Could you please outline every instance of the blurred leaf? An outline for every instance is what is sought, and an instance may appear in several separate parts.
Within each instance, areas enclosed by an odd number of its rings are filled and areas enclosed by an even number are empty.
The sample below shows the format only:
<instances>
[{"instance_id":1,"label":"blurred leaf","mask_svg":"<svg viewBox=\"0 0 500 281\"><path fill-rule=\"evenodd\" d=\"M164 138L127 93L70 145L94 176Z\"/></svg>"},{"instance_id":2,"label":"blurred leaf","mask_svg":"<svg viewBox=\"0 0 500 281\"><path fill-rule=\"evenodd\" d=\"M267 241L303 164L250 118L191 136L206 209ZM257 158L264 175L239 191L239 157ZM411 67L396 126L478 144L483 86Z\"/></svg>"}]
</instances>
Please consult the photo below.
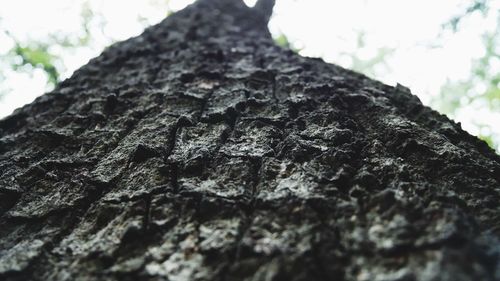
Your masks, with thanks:
<instances>
[{"instance_id":1,"label":"blurred leaf","mask_svg":"<svg viewBox=\"0 0 500 281\"><path fill-rule=\"evenodd\" d=\"M33 46L22 46L18 43L15 44L17 45L13 48L12 52L21 58L21 62L13 64L13 68L16 70L25 65L29 65L35 68L40 68L44 70L47 74L49 78L49 82L52 84L56 84L59 79L59 74L57 70L54 65L54 62L57 58L49 53L47 50L48 46L41 44L33 44Z\"/></svg>"},{"instance_id":2,"label":"blurred leaf","mask_svg":"<svg viewBox=\"0 0 500 281\"><path fill-rule=\"evenodd\" d=\"M298 53L301 49L296 47L291 43L286 35L282 33L281 33L276 37L274 37L274 40L277 45L291 50L296 53Z\"/></svg>"},{"instance_id":3,"label":"blurred leaf","mask_svg":"<svg viewBox=\"0 0 500 281\"><path fill-rule=\"evenodd\" d=\"M451 28L455 33L459 28L459 26L463 19L474 13L479 12L483 14L484 15L488 13L489 11L490 4L491 0L474 0L463 12L453 17L447 22L442 26L445 28Z\"/></svg>"},{"instance_id":4,"label":"blurred leaf","mask_svg":"<svg viewBox=\"0 0 500 281\"><path fill-rule=\"evenodd\" d=\"M462 97L466 97L472 86L471 81L452 81L448 80L441 88L439 95L432 100L433 107L438 109L442 113L447 115L450 117L454 117L458 109L462 106L461 101Z\"/></svg>"},{"instance_id":5,"label":"blurred leaf","mask_svg":"<svg viewBox=\"0 0 500 281\"><path fill-rule=\"evenodd\" d=\"M483 44L483 55L479 58L473 61L469 77L461 81L448 81L441 89L440 94L433 99L432 102L436 109L450 116L454 116L463 109L484 111L488 114L500 109L500 42L500 29L497 28L492 31L487 30L481 35ZM463 20L474 13L481 13L484 19L490 19L495 20L498 26L500 26L500 11L496 9L491 9L493 1L489 0L475 0L466 8L464 12L452 18L444 27L445 29L451 27L454 32L458 31ZM479 122L473 117L471 121L480 133L479 137L485 140L491 147L496 148L500 153L500 133L493 131L491 128L498 120L485 121L484 118ZM483 128L489 128L485 134Z\"/></svg>"},{"instance_id":6,"label":"blurred leaf","mask_svg":"<svg viewBox=\"0 0 500 281\"><path fill-rule=\"evenodd\" d=\"M274 38L275 43L280 46L285 48L289 48L290 46L290 42L289 42L287 37L283 34L280 34L278 37Z\"/></svg>"},{"instance_id":7,"label":"blurred leaf","mask_svg":"<svg viewBox=\"0 0 500 281\"><path fill-rule=\"evenodd\" d=\"M375 54L369 58L365 58L361 59L361 52L366 51L368 44L366 39L366 35L365 31L359 30L356 35L356 45L354 49L349 52L345 52L341 53L342 56L346 56L350 59L351 63L348 67L353 70L360 72L368 76L374 77L378 77L383 76L380 69L384 69L382 72L389 70L389 66L386 61L394 54L395 50L394 48L385 47L377 48ZM372 48L373 46L369 47Z\"/></svg>"},{"instance_id":8,"label":"blurred leaf","mask_svg":"<svg viewBox=\"0 0 500 281\"><path fill-rule=\"evenodd\" d=\"M486 142L492 149L496 149L495 144L496 146L496 144L491 135L479 135L478 137L482 140Z\"/></svg>"}]
</instances>

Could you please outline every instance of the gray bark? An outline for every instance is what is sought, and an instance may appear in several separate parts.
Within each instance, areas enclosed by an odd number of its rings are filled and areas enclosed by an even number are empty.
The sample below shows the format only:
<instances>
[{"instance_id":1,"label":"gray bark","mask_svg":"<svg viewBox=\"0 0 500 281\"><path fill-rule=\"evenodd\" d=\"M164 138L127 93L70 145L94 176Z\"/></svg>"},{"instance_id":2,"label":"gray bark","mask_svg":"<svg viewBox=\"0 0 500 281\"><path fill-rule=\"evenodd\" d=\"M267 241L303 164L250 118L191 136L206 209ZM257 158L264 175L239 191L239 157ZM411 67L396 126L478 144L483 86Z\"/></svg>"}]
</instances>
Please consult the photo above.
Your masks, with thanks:
<instances>
[{"instance_id":1,"label":"gray bark","mask_svg":"<svg viewBox=\"0 0 500 281\"><path fill-rule=\"evenodd\" d=\"M0 121L0 280L421 280L500 280L500 159L485 143L463 131L459 125L423 105L403 86L392 87L318 59L303 57L275 45L266 27L273 1L262 1L252 10L238 0L201 0L145 31L141 36L113 45L52 91Z\"/></svg>"}]
</instances>

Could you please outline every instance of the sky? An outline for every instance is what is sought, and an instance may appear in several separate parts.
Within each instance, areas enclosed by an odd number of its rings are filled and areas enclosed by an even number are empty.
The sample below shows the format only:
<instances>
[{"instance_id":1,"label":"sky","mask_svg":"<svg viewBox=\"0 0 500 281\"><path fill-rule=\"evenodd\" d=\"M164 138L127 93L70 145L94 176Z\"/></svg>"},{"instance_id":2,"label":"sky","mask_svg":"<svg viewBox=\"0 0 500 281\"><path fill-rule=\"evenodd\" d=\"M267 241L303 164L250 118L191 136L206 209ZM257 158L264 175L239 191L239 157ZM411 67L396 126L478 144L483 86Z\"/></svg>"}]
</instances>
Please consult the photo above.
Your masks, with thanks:
<instances>
[{"instance_id":1,"label":"sky","mask_svg":"<svg viewBox=\"0 0 500 281\"><path fill-rule=\"evenodd\" d=\"M429 104L433 96L438 94L447 80L456 81L467 78L470 72L472 60L481 56L483 51L480 33L498 28L496 19L485 20L478 15L472 15L465 26L456 33L442 30L443 24L464 10L471 1L453 0L440 1L432 0L411 1L407 0L278 0L269 27L274 36L284 33L301 55L317 57L350 68L356 64L362 71L363 61L370 61L383 49L387 50L386 62L367 75L391 85L402 84L410 88L425 104ZM186 0L87 0L100 23L90 27L93 40L92 46L70 51L61 51L65 68L63 78L70 76L72 72L98 54L113 41L118 41L140 34L146 25L158 23L171 11L179 10L194 1ZM0 5L0 28L6 30L21 40L41 40L51 33L60 33L78 34L82 32L81 11L84 0L1 0ZM0 89L10 89L0 99L0 118L9 114L16 108L28 103L48 90L44 72L40 70L30 74L6 71L3 84ZM460 110L455 119L473 134L479 133L475 122L490 122L494 131L500 136L500 122L491 124L491 120L500 120L500 112L479 112L475 109ZM13 41L0 29L0 55L4 54L12 47ZM359 44L360 33L364 34L362 48ZM495 1L493 8L500 9L500 1ZM352 57L353 49L359 61L353 62ZM256 1L244 0L250 7Z\"/></svg>"}]
</instances>

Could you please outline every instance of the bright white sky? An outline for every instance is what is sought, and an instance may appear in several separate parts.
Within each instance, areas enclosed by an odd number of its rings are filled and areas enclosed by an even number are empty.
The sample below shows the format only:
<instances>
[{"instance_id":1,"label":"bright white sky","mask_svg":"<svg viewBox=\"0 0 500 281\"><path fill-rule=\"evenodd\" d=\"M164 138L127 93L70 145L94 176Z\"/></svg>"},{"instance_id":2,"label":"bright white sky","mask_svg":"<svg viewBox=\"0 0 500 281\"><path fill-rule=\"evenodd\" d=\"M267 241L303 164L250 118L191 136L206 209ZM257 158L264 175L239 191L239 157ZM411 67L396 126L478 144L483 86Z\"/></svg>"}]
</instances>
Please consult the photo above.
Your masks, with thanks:
<instances>
[{"instance_id":1,"label":"bright white sky","mask_svg":"<svg viewBox=\"0 0 500 281\"><path fill-rule=\"evenodd\" d=\"M274 15L269 26L273 34L285 34L295 47L301 48L301 55L322 57L327 61L350 67L352 63L347 55L357 49L359 59L371 59L380 48L394 48L394 52L387 60L387 67L378 69L375 74L377 79L393 85L397 82L409 87L427 105L431 97L439 93L441 86L449 79L456 82L469 76L472 59L480 57L483 51L480 33L498 28L496 19L485 20L478 15L469 18L466 26L454 34L450 32L442 34L442 24L463 10L471 1L455 0L438 1L434 0L351 0L347 1L333 0L277 0ZM76 69L98 54L110 42L109 38L120 40L140 34L144 27L144 21L152 25L163 19L169 10L179 10L193 0L88 0L93 9L98 12L106 22L103 29L94 26L92 33L95 42L92 47L64 53L63 58L67 70L62 76L67 77ZM79 34L82 30L80 13L83 0L2 0L0 4L0 30L4 28L21 40L46 38L47 34L57 32ZM5 83L0 88L11 88L10 92L0 99L0 117L8 115L16 108L30 102L45 91L45 74L40 70L31 75L8 72ZM471 132L477 134L478 130L473 122L485 122L493 125L493 129L500 135L500 122L491 124L491 120L500 120L500 113L479 113L475 110L462 110L456 118ZM4 33L0 32L0 56L14 44ZM356 44L359 31L365 32L365 47L358 49ZM495 1L493 9L500 9L500 1ZM244 0L251 5L256 1Z\"/></svg>"}]
</instances>

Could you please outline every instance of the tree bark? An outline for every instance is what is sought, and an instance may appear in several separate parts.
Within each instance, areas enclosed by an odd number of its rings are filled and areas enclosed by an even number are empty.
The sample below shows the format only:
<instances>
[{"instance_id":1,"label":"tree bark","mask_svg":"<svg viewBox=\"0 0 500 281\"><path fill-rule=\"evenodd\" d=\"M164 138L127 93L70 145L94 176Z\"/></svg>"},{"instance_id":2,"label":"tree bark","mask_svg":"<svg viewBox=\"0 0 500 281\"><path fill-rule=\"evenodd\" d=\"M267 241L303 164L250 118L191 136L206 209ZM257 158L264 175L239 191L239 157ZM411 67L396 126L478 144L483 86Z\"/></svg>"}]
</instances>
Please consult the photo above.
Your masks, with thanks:
<instances>
[{"instance_id":1,"label":"tree bark","mask_svg":"<svg viewBox=\"0 0 500 281\"><path fill-rule=\"evenodd\" d=\"M485 143L463 131L459 125L425 106L403 86L392 87L318 59L305 58L275 45L266 27L273 1L262 1L253 9L236 0L200 0L138 36L110 47L53 90L0 121L0 280L240 280L500 280L500 159Z\"/></svg>"}]
</instances>

